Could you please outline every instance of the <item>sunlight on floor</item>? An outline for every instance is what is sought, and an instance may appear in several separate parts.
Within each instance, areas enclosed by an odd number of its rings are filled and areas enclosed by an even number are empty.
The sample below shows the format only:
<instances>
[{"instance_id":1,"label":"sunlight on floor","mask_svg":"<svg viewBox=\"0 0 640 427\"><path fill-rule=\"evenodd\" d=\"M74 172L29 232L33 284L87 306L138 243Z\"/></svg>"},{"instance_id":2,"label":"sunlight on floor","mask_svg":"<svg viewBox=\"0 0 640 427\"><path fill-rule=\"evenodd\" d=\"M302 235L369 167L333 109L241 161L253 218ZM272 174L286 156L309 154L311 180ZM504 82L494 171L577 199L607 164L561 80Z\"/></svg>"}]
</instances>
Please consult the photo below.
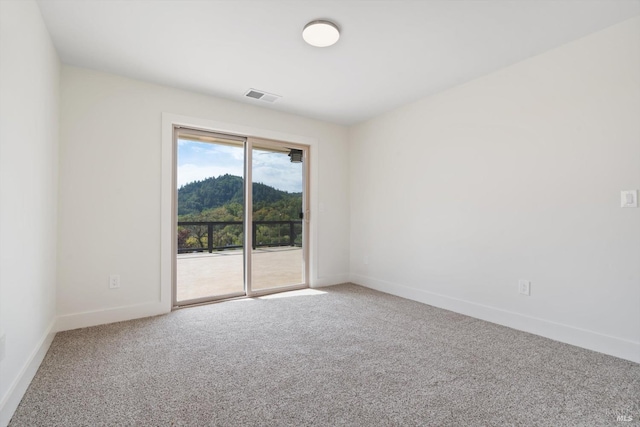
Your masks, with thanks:
<instances>
[{"instance_id":1,"label":"sunlight on floor","mask_svg":"<svg viewBox=\"0 0 640 427\"><path fill-rule=\"evenodd\" d=\"M310 296L326 294L327 292L315 289L303 289L297 290L284 292L268 295L257 297L241 297L236 299L232 299L226 302L232 303L245 302L251 301L273 299L294 297L303 296Z\"/></svg>"}]
</instances>

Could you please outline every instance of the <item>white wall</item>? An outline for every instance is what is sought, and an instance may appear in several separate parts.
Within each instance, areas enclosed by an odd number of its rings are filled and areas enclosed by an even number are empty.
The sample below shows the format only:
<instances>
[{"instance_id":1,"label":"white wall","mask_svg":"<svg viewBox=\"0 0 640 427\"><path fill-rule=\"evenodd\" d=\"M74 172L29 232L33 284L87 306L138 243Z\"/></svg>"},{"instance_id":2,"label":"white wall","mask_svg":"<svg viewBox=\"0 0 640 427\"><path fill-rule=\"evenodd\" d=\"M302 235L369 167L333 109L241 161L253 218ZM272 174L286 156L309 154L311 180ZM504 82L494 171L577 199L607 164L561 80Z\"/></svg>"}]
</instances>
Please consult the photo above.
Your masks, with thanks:
<instances>
[{"instance_id":1,"label":"white wall","mask_svg":"<svg viewBox=\"0 0 640 427\"><path fill-rule=\"evenodd\" d=\"M52 330L55 313L58 127L59 81L59 61L36 4L31 1L0 1L0 251L0 335L6 335L6 358L0 362L0 425L6 425L36 370L53 337Z\"/></svg>"},{"instance_id":2,"label":"white wall","mask_svg":"<svg viewBox=\"0 0 640 427\"><path fill-rule=\"evenodd\" d=\"M621 209L620 190L640 188L640 18L635 18L453 89L379 116L350 130L351 237L351 272L353 282L640 362L640 209ZM517 295L518 278L532 281L531 297Z\"/></svg>"},{"instance_id":3,"label":"white wall","mask_svg":"<svg viewBox=\"0 0 640 427\"><path fill-rule=\"evenodd\" d=\"M318 178L312 182L312 221L317 233L312 245L311 283L315 286L333 284L349 280L349 244L347 131L344 127L247 105L80 68L63 66L61 81L62 91L60 145L58 312L61 329L65 329L152 314L160 298L161 267L160 240L162 114L167 113L261 130L269 133L297 135L315 140L312 152L318 169L310 173ZM120 273L122 284L119 290L108 290L109 273ZM324 208L321 213L318 207L321 203Z\"/></svg>"}]
</instances>

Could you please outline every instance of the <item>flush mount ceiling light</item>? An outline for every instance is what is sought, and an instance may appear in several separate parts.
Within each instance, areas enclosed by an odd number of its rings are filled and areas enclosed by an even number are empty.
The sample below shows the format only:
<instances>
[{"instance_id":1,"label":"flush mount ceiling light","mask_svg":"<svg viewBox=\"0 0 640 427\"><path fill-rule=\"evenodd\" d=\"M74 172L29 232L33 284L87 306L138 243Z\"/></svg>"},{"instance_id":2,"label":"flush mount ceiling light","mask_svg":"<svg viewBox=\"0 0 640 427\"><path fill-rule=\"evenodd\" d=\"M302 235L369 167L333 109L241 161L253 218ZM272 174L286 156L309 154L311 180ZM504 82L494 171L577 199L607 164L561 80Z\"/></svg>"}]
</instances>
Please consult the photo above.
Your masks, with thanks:
<instances>
[{"instance_id":1,"label":"flush mount ceiling light","mask_svg":"<svg viewBox=\"0 0 640 427\"><path fill-rule=\"evenodd\" d=\"M339 28L332 22L324 20L315 20L308 23L304 28L302 34L304 40L309 44L316 47L327 47L336 43L340 36Z\"/></svg>"}]
</instances>

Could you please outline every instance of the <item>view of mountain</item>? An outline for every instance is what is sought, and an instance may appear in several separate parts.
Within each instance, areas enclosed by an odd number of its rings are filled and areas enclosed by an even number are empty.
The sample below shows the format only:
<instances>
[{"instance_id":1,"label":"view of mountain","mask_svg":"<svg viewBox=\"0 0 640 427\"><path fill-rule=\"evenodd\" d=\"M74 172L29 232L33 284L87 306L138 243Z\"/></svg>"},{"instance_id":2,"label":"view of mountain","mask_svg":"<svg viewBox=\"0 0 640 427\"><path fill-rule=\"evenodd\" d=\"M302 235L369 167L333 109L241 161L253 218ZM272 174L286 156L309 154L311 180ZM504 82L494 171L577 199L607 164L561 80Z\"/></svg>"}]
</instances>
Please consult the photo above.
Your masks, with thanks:
<instances>
[{"instance_id":1,"label":"view of mountain","mask_svg":"<svg viewBox=\"0 0 640 427\"><path fill-rule=\"evenodd\" d=\"M178 191L178 222L243 222L243 178L227 174L183 185ZM302 194L283 191L260 183L254 183L252 188L253 194L253 221L296 221L296 225L277 223L263 223L256 226L254 238L257 245L264 246L277 246L293 244L301 245L302 225L299 221L302 210ZM242 245L243 232L242 225L225 224L214 227L212 236L208 236L207 225L179 225L178 230L178 247L180 251L189 251L195 249L207 248L209 238L215 248L238 247Z\"/></svg>"},{"instance_id":2,"label":"view of mountain","mask_svg":"<svg viewBox=\"0 0 640 427\"><path fill-rule=\"evenodd\" d=\"M185 185L178 190L178 215L180 221L242 221L243 183L243 178L227 174L216 177L211 177L204 180L190 183ZM290 193L259 183L253 183L254 220L298 220L302 207L302 193Z\"/></svg>"}]
</instances>

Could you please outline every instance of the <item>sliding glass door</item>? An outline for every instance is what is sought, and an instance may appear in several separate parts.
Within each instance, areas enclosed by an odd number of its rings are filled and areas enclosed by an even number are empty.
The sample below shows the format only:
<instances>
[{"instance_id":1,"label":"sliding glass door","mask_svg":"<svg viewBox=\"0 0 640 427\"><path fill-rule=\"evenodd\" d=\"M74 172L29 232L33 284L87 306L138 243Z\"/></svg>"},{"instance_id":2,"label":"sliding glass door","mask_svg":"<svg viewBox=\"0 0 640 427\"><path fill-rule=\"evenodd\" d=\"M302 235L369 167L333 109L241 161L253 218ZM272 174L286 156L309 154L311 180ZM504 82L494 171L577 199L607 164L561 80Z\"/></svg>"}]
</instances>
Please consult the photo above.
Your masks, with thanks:
<instances>
[{"instance_id":1,"label":"sliding glass door","mask_svg":"<svg viewBox=\"0 0 640 427\"><path fill-rule=\"evenodd\" d=\"M308 147L296 144L256 139L176 127L174 137L176 154L175 175L176 192L175 251L173 306L186 305L241 296L249 296L308 286L307 220L304 214L307 210L308 182L307 175Z\"/></svg>"},{"instance_id":2,"label":"sliding glass door","mask_svg":"<svg viewBox=\"0 0 640 427\"><path fill-rule=\"evenodd\" d=\"M304 173L303 151L283 145L257 141L252 144L252 234L251 287L254 292L291 286L304 282L303 218L303 200L305 180Z\"/></svg>"},{"instance_id":3,"label":"sliding glass door","mask_svg":"<svg viewBox=\"0 0 640 427\"><path fill-rule=\"evenodd\" d=\"M178 129L176 141L177 160L176 175L177 192L176 253L176 282L174 302L178 304L190 301L195 302L216 298L225 298L244 295L244 204L244 155L246 138L241 138L187 129Z\"/></svg>"}]
</instances>

